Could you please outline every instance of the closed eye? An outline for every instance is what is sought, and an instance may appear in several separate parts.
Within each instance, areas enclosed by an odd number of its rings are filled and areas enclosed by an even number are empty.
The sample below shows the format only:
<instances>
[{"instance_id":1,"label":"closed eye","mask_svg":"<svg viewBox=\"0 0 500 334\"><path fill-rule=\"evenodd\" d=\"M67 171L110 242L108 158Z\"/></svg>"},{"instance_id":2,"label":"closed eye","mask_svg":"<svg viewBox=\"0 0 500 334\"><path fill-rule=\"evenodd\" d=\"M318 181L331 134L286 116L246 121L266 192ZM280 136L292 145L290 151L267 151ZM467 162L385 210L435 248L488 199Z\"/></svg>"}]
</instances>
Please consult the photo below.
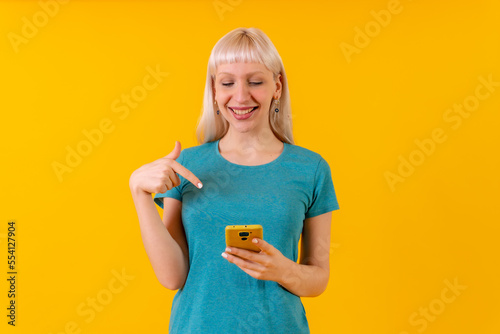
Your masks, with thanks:
<instances>
[{"instance_id":1,"label":"closed eye","mask_svg":"<svg viewBox=\"0 0 500 334\"><path fill-rule=\"evenodd\" d=\"M262 84L262 82L250 82L251 85L258 85ZM232 85L234 83L222 83L222 85L227 87Z\"/></svg>"}]
</instances>

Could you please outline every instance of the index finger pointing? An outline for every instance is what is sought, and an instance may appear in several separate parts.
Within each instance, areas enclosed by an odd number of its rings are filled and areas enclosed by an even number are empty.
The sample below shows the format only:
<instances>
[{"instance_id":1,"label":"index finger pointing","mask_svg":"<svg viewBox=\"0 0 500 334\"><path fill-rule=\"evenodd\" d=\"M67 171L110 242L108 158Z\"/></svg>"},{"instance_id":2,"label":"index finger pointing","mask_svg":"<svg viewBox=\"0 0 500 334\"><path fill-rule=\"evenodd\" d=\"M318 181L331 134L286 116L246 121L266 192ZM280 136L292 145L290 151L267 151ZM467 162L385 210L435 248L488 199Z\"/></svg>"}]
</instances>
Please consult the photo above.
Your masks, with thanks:
<instances>
[{"instance_id":1,"label":"index finger pointing","mask_svg":"<svg viewBox=\"0 0 500 334\"><path fill-rule=\"evenodd\" d=\"M198 188L201 189L203 186L200 180L189 170L176 161L174 160L172 164L172 168L175 172L179 174L189 181Z\"/></svg>"}]
</instances>

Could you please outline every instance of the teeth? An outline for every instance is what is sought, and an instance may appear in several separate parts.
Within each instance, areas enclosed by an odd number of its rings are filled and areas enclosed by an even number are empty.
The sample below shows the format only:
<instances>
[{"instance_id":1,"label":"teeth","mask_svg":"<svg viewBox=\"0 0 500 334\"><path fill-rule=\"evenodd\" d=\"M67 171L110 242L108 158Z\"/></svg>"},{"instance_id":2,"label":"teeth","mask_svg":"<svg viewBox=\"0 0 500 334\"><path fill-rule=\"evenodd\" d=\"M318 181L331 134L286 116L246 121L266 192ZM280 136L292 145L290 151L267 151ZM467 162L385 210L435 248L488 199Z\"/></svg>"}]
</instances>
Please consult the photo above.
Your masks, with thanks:
<instances>
[{"instance_id":1,"label":"teeth","mask_svg":"<svg viewBox=\"0 0 500 334\"><path fill-rule=\"evenodd\" d=\"M238 114L239 115L243 115L248 113L252 111L254 109L253 107L245 110L238 110L232 109L234 113Z\"/></svg>"}]
</instances>

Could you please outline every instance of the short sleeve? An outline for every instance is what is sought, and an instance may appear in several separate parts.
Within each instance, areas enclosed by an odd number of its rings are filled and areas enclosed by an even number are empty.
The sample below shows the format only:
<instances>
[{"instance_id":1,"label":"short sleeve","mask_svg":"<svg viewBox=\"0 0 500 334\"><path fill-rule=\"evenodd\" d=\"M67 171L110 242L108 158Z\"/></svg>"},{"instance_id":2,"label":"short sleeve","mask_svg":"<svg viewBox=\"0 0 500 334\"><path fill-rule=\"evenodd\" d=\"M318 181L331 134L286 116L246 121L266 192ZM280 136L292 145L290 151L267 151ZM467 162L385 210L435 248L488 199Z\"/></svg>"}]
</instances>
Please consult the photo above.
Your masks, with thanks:
<instances>
[{"instance_id":1,"label":"short sleeve","mask_svg":"<svg viewBox=\"0 0 500 334\"><path fill-rule=\"evenodd\" d=\"M338 203L333 183L329 166L325 159L321 157L317 167L314 180L314 184L311 202L304 218L309 218L339 209Z\"/></svg>"},{"instance_id":2,"label":"short sleeve","mask_svg":"<svg viewBox=\"0 0 500 334\"><path fill-rule=\"evenodd\" d=\"M161 208L163 209L163 198L166 197L174 198L180 201L182 201L182 195L181 188L185 180L180 174L179 176L179 180L180 178L181 183L180 185L169 190L163 193L159 193L155 194L154 198L154 202ZM176 160L178 162L183 165L184 155L184 151L181 151L180 155L179 156Z\"/></svg>"}]
</instances>

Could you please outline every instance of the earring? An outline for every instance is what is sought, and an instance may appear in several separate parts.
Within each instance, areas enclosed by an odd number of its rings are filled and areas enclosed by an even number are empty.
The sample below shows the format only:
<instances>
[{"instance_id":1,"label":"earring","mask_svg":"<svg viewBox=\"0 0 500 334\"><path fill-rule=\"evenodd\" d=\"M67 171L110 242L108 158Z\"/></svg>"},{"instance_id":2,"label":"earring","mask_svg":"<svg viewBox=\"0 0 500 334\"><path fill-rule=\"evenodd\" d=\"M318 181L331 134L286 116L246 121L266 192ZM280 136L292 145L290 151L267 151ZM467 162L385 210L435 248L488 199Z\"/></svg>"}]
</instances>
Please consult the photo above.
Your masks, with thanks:
<instances>
[{"instance_id":1,"label":"earring","mask_svg":"<svg viewBox=\"0 0 500 334\"><path fill-rule=\"evenodd\" d=\"M277 113L279 112L279 107L278 109L279 105L279 99L276 99L274 102L276 106L274 111Z\"/></svg>"},{"instance_id":2,"label":"earring","mask_svg":"<svg viewBox=\"0 0 500 334\"><path fill-rule=\"evenodd\" d=\"M217 109L217 114L218 116L220 112L218 108ZM214 101L214 106L216 103L216 101Z\"/></svg>"}]
</instances>

